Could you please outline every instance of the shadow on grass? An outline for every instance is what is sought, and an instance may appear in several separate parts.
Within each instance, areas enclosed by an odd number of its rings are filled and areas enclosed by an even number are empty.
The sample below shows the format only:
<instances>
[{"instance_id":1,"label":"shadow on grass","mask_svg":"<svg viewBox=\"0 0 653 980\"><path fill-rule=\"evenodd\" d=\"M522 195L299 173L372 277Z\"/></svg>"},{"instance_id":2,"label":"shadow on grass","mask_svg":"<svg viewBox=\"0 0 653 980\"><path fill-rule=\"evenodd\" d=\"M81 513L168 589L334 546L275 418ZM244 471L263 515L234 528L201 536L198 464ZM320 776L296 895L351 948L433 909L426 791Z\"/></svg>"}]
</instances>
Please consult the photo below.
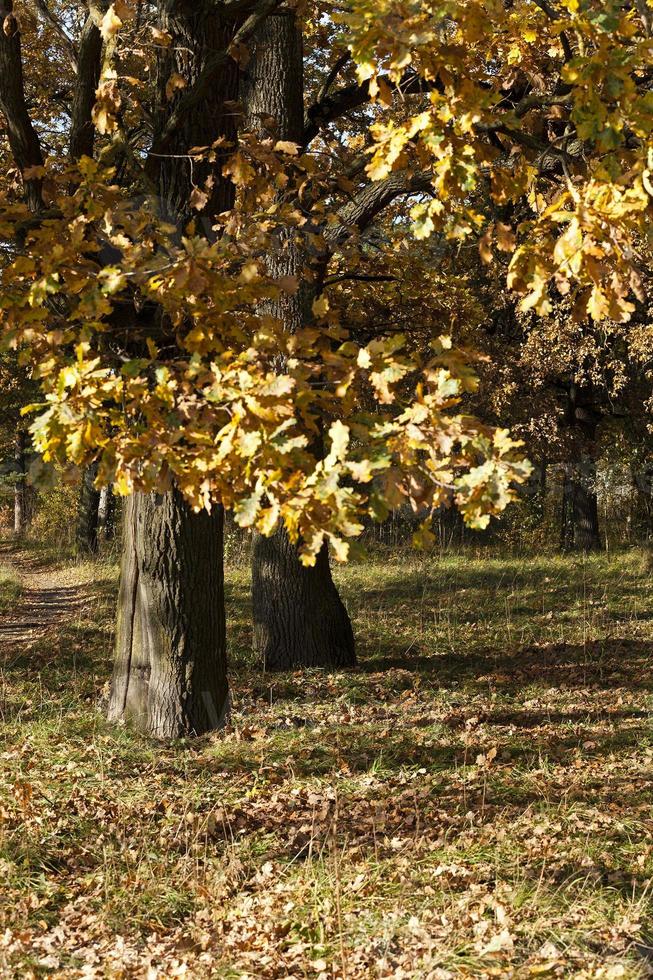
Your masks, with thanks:
<instances>
[{"instance_id":1,"label":"shadow on grass","mask_svg":"<svg viewBox=\"0 0 653 980\"><path fill-rule=\"evenodd\" d=\"M617 638L585 643L551 643L536 647L526 645L506 654L496 649L475 650L469 654L461 652L426 655L421 652L398 655L380 655L361 653L358 667L336 673L344 684L387 683L395 692L412 687L416 678L443 689L463 687L468 696L476 686L486 693L488 688L517 693L532 684L545 684L553 688L569 689L592 687L610 690L616 687L628 687L636 690L653 691L653 646L652 642ZM327 672L309 671L251 676L251 665L244 666L239 658L233 675L249 680L253 695L267 700L312 701L328 676ZM324 691L326 697L333 697L333 691L327 687Z\"/></svg>"},{"instance_id":2,"label":"shadow on grass","mask_svg":"<svg viewBox=\"0 0 653 980\"><path fill-rule=\"evenodd\" d=\"M467 767L474 767L491 744L498 748L501 764L491 772L506 774L510 781L509 791L510 801L522 807L542 796L530 789L525 796L519 789L518 771L526 772L545 764L574 768L580 753L585 760L599 760L612 754L638 752L653 744L653 727L647 722L652 715L638 713L609 719L615 728L597 731L596 724L606 724L605 716L588 713L582 721L574 714L536 721L529 713L523 727L516 712L509 719L489 717L485 723L492 731L479 736L446 732L446 725L434 722L416 739L417 725L411 720L405 732L397 728L396 719L389 719L386 724L353 723L320 730L319 738L312 734L312 726L277 732L269 730L265 743L265 765L271 769L288 767L295 775L308 778L334 772L354 775L376 772L388 773L421 770L430 774L454 775ZM213 768L220 771L257 772L261 770L261 741L244 744L223 744L210 751ZM573 781L559 791L562 798L575 799ZM653 783L646 779L645 798L648 803L653 795ZM629 720L645 723L619 729L619 722ZM629 796L636 802L632 784ZM585 798L585 790L579 790L579 798ZM590 795L596 797L596 790L591 788ZM208 765L203 756L201 767Z\"/></svg>"}]
</instances>

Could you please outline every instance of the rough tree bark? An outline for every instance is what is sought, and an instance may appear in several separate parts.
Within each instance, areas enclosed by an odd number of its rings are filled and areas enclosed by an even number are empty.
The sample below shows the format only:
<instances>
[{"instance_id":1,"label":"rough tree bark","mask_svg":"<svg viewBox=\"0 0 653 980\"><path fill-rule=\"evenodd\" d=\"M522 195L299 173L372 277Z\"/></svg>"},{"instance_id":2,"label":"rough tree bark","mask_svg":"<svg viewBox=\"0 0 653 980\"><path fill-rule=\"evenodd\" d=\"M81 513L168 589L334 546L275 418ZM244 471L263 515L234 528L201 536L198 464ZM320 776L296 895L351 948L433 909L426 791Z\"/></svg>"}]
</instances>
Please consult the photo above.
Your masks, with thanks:
<instances>
[{"instance_id":1,"label":"rough tree bark","mask_svg":"<svg viewBox=\"0 0 653 980\"><path fill-rule=\"evenodd\" d=\"M73 95L69 147L71 158L78 161L83 155L92 156L95 137L95 129L91 117L101 70L102 36L98 25L103 13L98 10L90 13L82 30L76 64L77 83Z\"/></svg>"},{"instance_id":2,"label":"rough tree bark","mask_svg":"<svg viewBox=\"0 0 653 980\"><path fill-rule=\"evenodd\" d=\"M14 487L14 532L17 537L21 537L25 530L27 522L27 497L26 474L26 459L27 439L24 430L19 430L16 435L14 456L16 473L16 481Z\"/></svg>"},{"instance_id":3,"label":"rough tree bark","mask_svg":"<svg viewBox=\"0 0 653 980\"><path fill-rule=\"evenodd\" d=\"M596 486L596 462L589 457L584 457L579 463L568 467L565 472L563 494L562 547L565 551L573 551L588 552L601 550L602 544L599 524L598 505Z\"/></svg>"},{"instance_id":4,"label":"rough tree bark","mask_svg":"<svg viewBox=\"0 0 653 980\"><path fill-rule=\"evenodd\" d=\"M124 542L118 612L116 657L108 715L110 720L123 721L160 739L203 734L223 725L228 709L223 566L223 509L191 514L178 490L161 495L135 495L125 503Z\"/></svg>"},{"instance_id":5,"label":"rough tree bark","mask_svg":"<svg viewBox=\"0 0 653 980\"><path fill-rule=\"evenodd\" d=\"M355 661L353 632L349 617L332 579L327 548L323 548L314 567L306 568L298 561L296 548L281 531L270 538L258 536L255 542L252 572L254 631L256 649L261 654L265 670L291 670L300 667L350 667Z\"/></svg>"},{"instance_id":6,"label":"rough tree bark","mask_svg":"<svg viewBox=\"0 0 653 980\"><path fill-rule=\"evenodd\" d=\"M175 489L160 496L137 494L126 506L122 568L117 625L116 656L109 710L110 719L124 721L158 738L198 735L222 725L227 715L228 699L224 605L222 510L194 514ZM174 43L159 53L153 149L147 164L149 176L159 186L162 212L182 227L192 215L190 196L194 185L202 185L210 174L214 180L210 203L203 211L205 232L210 235L211 217L233 205L233 185L222 177L222 163L189 165L188 153L193 147L210 145L222 136L229 145L235 138L233 109L225 109L225 102L237 99L239 73L235 61L223 54L237 26L224 22L214 5L165 1L160 4L160 28L169 33ZM166 83L174 71L186 80L186 88L171 99L166 96Z\"/></svg>"},{"instance_id":7,"label":"rough tree bark","mask_svg":"<svg viewBox=\"0 0 653 980\"><path fill-rule=\"evenodd\" d=\"M267 670L294 669L300 667L342 667L356 664L354 636L350 620L332 577L327 546L323 548L314 567L304 568L284 529L280 529L269 539L255 533L252 554L252 577L254 646ZM257 30L242 89L248 128L302 145L304 136L304 99L302 39L293 10L282 10L267 18ZM289 231L270 253L268 265L275 277L295 276L300 284L298 291L270 305L269 312L283 320L289 332L299 329L310 317L315 285L296 235Z\"/></svg>"},{"instance_id":8,"label":"rough tree bark","mask_svg":"<svg viewBox=\"0 0 653 980\"><path fill-rule=\"evenodd\" d=\"M97 465L91 465L85 469L82 476L78 505L76 535L77 552L81 555L96 555L99 547L98 537L99 521L100 492L95 485L97 477Z\"/></svg>"},{"instance_id":9,"label":"rough tree bark","mask_svg":"<svg viewBox=\"0 0 653 980\"><path fill-rule=\"evenodd\" d=\"M591 385L582 387L576 383L570 383L568 390L565 412L567 425L575 430L580 441L577 452L578 458L566 466L564 476L561 534L561 550L588 552L602 549L602 544L599 523L597 487L596 448L597 431L600 420L600 414L595 407Z\"/></svg>"},{"instance_id":10,"label":"rough tree bark","mask_svg":"<svg viewBox=\"0 0 653 980\"><path fill-rule=\"evenodd\" d=\"M39 139L28 112L26 100L22 66L21 39L19 27L13 12L13 0L0 0L0 108L5 120L5 130L14 160L21 173L43 166L43 159ZM24 179L24 193L26 202L32 211L38 211L42 205L42 177L30 175Z\"/></svg>"}]
</instances>

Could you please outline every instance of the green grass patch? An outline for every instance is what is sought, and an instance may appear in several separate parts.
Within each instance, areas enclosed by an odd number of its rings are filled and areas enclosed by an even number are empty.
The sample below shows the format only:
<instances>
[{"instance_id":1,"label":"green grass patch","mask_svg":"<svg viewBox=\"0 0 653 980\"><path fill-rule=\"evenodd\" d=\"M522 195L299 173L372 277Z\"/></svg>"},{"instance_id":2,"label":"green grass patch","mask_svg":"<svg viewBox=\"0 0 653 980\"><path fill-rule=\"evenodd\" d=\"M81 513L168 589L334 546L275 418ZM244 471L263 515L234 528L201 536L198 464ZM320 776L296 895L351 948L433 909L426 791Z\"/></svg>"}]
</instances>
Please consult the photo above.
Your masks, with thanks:
<instances>
[{"instance_id":1,"label":"green grass patch","mask_svg":"<svg viewBox=\"0 0 653 980\"><path fill-rule=\"evenodd\" d=\"M20 596L22 589L20 582L9 570L0 567L0 615L6 614L12 611L16 606Z\"/></svg>"}]
</instances>

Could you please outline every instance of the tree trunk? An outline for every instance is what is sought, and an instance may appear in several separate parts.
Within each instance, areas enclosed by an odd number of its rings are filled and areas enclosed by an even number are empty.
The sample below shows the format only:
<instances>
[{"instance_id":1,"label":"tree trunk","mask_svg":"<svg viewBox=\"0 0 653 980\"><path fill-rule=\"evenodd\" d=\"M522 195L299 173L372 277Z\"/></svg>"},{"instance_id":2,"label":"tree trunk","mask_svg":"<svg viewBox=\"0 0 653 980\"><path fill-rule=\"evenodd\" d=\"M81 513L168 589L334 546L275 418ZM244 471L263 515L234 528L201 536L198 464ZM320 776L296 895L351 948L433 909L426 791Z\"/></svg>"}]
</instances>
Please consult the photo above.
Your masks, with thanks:
<instances>
[{"instance_id":1,"label":"tree trunk","mask_svg":"<svg viewBox=\"0 0 653 980\"><path fill-rule=\"evenodd\" d=\"M17 477L14 487L14 532L17 537L21 537L25 530L27 522L27 498L26 475L26 458L27 438L24 430L19 430L16 435L15 444L15 464Z\"/></svg>"},{"instance_id":2,"label":"tree trunk","mask_svg":"<svg viewBox=\"0 0 653 980\"><path fill-rule=\"evenodd\" d=\"M537 523L541 525L544 521L546 508L547 480L547 463L546 459L540 462L535 470L533 479L534 483L534 513Z\"/></svg>"},{"instance_id":3,"label":"tree trunk","mask_svg":"<svg viewBox=\"0 0 653 980\"><path fill-rule=\"evenodd\" d=\"M100 491L96 488L95 483L97 476L97 465L91 465L84 470L82 477L78 506L76 537L77 552L81 555L95 555L98 551L98 531L99 523Z\"/></svg>"},{"instance_id":4,"label":"tree trunk","mask_svg":"<svg viewBox=\"0 0 653 980\"><path fill-rule=\"evenodd\" d=\"M313 568L305 568L298 560L296 547L291 544L285 531L280 530L269 539L258 534L254 543L253 568L254 647L262 656L265 670L290 670L300 667L345 667L356 663L353 631L348 615L332 579L327 548L322 549Z\"/></svg>"},{"instance_id":5,"label":"tree trunk","mask_svg":"<svg viewBox=\"0 0 653 980\"><path fill-rule=\"evenodd\" d=\"M156 737L167 738L201 734L223 725L228 710L223 571L223 510L193 514L176 489L161 495L137 495L128 502L124 512L123 554L117 625L116 658L108 717L124 721ZM217 54L229 45L237 25L225 22L215 4L166 2L160 5L159 27L172 37L171 45L158 51L153 147L147 162L148 176L158 186L162 213L177 224L180 234L189 220L194 219L198 232L212 238L215 215L234 206L234 186L222 173L222 165L236 138L234 105L238 94L239 69L235 60L227 57L219 70L211 70L212 85L203 87L202 78ZM209 146L222 139L214 161L189 161L189 153L194 147ZM191 205L192 190L209 185L209 201L200 215ZM166 90L173 72L184 78L185 86L171 95ZM202 94L182 111L182 99L194 89ZM175 342L174 328L169 341Z\"/></svg>"},{"instance_id":6,"label":"tree trunk","mask_svg":"<svg viewBox=\"0 0 653 980\"><path fill-rule=\"evenodd\" d=\"M639 468L632 466L631 471L635 496L635 531L639 539L649 542L653 539L653 470L649 467Z\"/></svg>"},{"instance_id":7,"label":"tree trunk","mask_svg":"<svg viewBox=\"0 0 653 980\"><path fill-rule=\"evenodd\" d=\"M228 713L228 700L223 563L223 509L193 513L176 489L162 495L135 494L125 506L123 555L118 610L116 657L109 708L109 719L125 722L157 738L197 736L222 726Z\"/></svg>"},{"instance_id":8,"label":"tree trunk","mask_svg":"<svg viewBox=\"0 0 653 980\"><path fill-rule=\"evenodd\" d=\"M284 530L279 530L269 539L255 534L252 553L252 582L254 621L254 644L267 670L293 669L300 667L339 667L355 665L356 659L353 632L349 617L332 578L327 547L323 548L313 568L303 567ZM266 18L256 35L247 69L242 93L247 125L254 131L272 133L276 139L300 143L303 135L303 63L302 40L293 11L284 10ZM291 230L269 255L268 267L276 277L295 276L300 284L295 295L285 295L276 303L271 303L265 310L283 321L289 332L294 332L308 322L315 293L315 281L297 234Z\"/></svg>"},{"instance_id":9,"label":"tree trunk","mask_svg":"<svg viewBox=\"0 0 653 980\"><path fill-rule=\"evenodd\" d=\"M238 25L224 20L217 4L186 1L182 3L166 0L160 6L160 27L173 38L173 44L159 51L156 82L157 93L154 117L157 130L147 168L150 176L158 183L162 209L166 216L182 230L191 219L201 232L211 239L215 215L234 206L234 187L230 180L222 175L222 166L232 151L236 138L236 115L234 108L237 101L240 72L236 63L228 57L220 70L213 72L213 82L205 94L177 118L176 112L186 93L198 85L203 72L215 54L228 46ZM215 148L215 161L196 160L190 166L188 154L195 147L210 146L222 137L224 146ZM196 187L208 187L209 201L200 213L191 205L191 194ZM170 96L167 88L172 73L180 75L187 85ZM210 177L210 188L206 183Z\"/></svg>"},{"instance_id":10,"label":"tree trunk","mask_svg":"<svg viewBox=\"0 0 653 980\"><path fill-rule=\"evenodd\" d=\"M596 485L596 463L586 455L579 464L567 468L565 472L563 495L563 516L561 542L563 550L568 551L588 552L601 550L602 544L599 525L598 504Z\"/></svg>"},{"instance_id":11,"label":"tree trunk","mask_svg":"<svg viewBox=\"0 0 653 980\"><path fill-rule=\"evenodd\" d=\"M114 540L116 535L116 507L117 501L111 486L107 486L102 489L101 493L99 511L99 524L104 536L105 541L110 542Z\"/></svg>"}]
</instances>

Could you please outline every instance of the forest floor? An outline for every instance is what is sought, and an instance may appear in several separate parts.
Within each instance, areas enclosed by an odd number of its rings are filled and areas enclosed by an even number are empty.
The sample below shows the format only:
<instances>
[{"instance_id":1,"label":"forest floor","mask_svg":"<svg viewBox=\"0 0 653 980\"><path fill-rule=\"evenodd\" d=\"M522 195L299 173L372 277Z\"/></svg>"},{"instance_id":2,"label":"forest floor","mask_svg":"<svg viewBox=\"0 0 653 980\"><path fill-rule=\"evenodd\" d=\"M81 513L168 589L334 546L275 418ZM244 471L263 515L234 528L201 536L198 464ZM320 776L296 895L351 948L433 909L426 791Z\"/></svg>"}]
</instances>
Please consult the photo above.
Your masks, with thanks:
<instances>
[{"instance_id":1,"label":"forest floor","mask_svg":"<svg viewBox=\"0 0 653 980\"><path fill-rule=\"evenodd\" d=\"M629 978L653 976L653 598L646 554L639 551L583 558L452 555L431 557L388 551L337 572L359 636L360 666L357 670L264 676L250 657L248 571L232 567L227 575L234 714L226 733L165 746L104 722L101 709L110 674L115 563L56 564L51 553L0 550L0 977L108 977L397 978L520 977Z\"/></svg>"},{"instance_id":2,"label":"forest floor","mask_svg":"<svg viewBox=\"0 0 653 980\"><path fill-rule=\"evenodd\" d=\"M62 621L79 612L85 598L85 593L81 583L79 567L71 569L61 565L52 569L48 567L47 552L42 555L35 551L17 549L6 543L0 543L0 564L5 556L9 561L9 569L0 567L0 649L10 645L19 645L23 648L43 639L60 625Z\"/></svg>"}]
</instances>

